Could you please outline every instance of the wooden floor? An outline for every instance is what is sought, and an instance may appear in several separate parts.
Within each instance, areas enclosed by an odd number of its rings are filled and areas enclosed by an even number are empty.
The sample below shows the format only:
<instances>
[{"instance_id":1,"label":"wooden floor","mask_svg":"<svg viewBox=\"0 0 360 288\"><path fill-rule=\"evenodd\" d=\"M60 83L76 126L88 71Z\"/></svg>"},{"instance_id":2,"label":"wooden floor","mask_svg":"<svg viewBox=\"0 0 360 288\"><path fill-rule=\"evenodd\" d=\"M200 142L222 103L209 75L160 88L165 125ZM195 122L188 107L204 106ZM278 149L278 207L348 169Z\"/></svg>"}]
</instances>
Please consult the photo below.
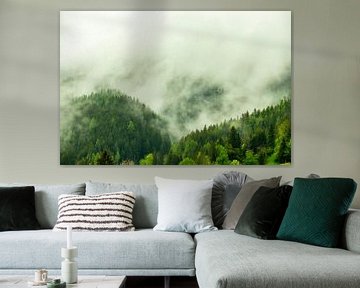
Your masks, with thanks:
<instances>
[{"instance_id":1,"label":"wooden floor","mask_svg":"<svg viewBox=\"0 0 360 288\"><path fill-rule=\"evenodd\" d=\"M136 277L128 276L126 282L126 288L140 287L143 288L163 288L164 286L164 277ZM171 277L170 280L170 287L173 288L198 288L197 282L195 277Z\"/></svg>"}]
</instances>

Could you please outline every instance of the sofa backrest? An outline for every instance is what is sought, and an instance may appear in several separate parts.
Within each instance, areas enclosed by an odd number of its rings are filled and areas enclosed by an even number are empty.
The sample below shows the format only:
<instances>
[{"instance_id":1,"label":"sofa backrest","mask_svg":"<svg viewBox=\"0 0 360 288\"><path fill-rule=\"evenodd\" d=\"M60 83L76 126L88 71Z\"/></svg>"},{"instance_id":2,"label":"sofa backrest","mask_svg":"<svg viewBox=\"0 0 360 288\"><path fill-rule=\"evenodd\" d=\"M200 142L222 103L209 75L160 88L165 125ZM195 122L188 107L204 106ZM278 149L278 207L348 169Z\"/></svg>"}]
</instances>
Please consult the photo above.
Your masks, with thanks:
<instances>
[{"instance_id":1,"label":"sofa backrest","mask_svg":"<svg viewBox=\"0 0 360 288\"><path fill-rule=\"evenodd\" d=\"M5 187L34 186L35 190L35 202L36 216L41 228L46 229L52 229L55 225L57 220L58 212L58 197L62 194L85 195L85 183L77 184L46 185L34 184L10 183L0 183L0 186Z\"/></svg>"},{"instance_id":2,"label":"sofa backrest","mask_svg":"<svg viewBox=\"0 0 360 288\"><path fill-rule=\"evenodd\" d=\"M114 183L93 182L89 181L91 182L86 182L86 195L96 195L105 193L125 191L130 191L134 193L136 198L135 204L133 212L133 223L136 229L143 228L153 228L157 224L158 204L158 195L157 188L155 184L136 184Z\"/></svg>"}]
</instances>

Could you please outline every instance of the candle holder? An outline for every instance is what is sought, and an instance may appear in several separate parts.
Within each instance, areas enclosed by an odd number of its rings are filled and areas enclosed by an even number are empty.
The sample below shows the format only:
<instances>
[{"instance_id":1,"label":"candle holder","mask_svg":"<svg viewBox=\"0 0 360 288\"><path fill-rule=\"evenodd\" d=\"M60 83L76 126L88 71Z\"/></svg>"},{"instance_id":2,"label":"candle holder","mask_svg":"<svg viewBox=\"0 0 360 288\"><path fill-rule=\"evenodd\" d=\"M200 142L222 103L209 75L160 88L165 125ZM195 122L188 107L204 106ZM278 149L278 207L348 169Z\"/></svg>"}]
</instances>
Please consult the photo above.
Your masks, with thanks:
<instances>
[{"instance_id":1,"label":"candle holder","mask_svg":"<svg viewBox=\"0 0 360 288\"><path fill-rule=\"evenodd\" d=\"M78 254L78 250L77 247L72 247L70 248L61 248L61 256L66 259L64 259L61 264L61 279L67 283L70 284L77 283L78 279L77 280L78 276L77 261L76 263L75 258Z\"/></svg>"}]
</instances>

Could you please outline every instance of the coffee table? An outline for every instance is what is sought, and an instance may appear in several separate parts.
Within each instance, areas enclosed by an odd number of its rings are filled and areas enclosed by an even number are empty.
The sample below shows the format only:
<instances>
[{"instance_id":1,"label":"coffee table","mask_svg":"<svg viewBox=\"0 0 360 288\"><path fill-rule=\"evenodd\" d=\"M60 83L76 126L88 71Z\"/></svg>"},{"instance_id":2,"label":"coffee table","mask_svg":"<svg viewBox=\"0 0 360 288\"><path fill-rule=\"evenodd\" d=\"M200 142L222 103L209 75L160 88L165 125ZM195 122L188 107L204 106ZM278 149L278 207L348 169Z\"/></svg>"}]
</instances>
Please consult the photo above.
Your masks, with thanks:
<instances>
[{"instance_id":1,"label":"coffee table","mask_svg":"<svg viewBox=\"0 0 360 288\"><path fill-rule=\"evenodd\" d=\"M94 276L80 275L78 278L78 283L74 284L67 284L67 288L125 288L126 276ZM28 282L33 280L33 277L28 275L26 276L14 276L16 275L8 276L4 276L0 275L0 288L20 288L29 287L40 288L44 288L47 286L28 286ZM53 279L57 278L50 275L50 278Z\"/></svg>"}]
</instances>

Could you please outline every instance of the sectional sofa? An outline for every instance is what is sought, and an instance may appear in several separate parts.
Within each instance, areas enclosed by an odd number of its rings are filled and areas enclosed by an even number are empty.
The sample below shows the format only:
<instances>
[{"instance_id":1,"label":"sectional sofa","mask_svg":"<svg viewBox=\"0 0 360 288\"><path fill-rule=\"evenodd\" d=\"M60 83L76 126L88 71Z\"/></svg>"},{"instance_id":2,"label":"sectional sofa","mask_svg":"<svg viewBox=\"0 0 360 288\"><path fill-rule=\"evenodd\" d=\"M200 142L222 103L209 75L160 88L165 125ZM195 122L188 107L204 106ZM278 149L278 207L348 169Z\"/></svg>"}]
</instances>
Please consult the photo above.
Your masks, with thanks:
<instances>
[{"instance_id":1,"label":"sectional sofa","mask_svg":"<svg viewBox=\"0 0 360 288\"><path fill-rule=\"evenodd\" d=\"M354 210L348 212L344 226L342 246L338 248L326 248L293 242L277 240L263 240L237 234L230 230L222 230L192 234L180 232L171 232L155 231L151 229L157 224L158 200L156 185L105 183L88 182L83 184L69 185L35 185L35 195L36 215L41 226L40 230L14 231L0 232L0 275L33 273L36 269L45 268L49 270L49 275L59 275L62 258L60 254L61 247L66 247L66 232L57 232L52 230L57 220L57 199L60 194L91 195L108 192L133 191L136 196L136 201L133 213L133 223L137 230L129 232L73 232L73 242L78 248L78 258L79 274L93 274L143 276L166 276L165 286L169 286L169 276L196 276L200 288L265 287L335 287L360 287L360 211ZM0 186L13 186L13 184L0 184Z\"/></svg>"}]
</instances>

